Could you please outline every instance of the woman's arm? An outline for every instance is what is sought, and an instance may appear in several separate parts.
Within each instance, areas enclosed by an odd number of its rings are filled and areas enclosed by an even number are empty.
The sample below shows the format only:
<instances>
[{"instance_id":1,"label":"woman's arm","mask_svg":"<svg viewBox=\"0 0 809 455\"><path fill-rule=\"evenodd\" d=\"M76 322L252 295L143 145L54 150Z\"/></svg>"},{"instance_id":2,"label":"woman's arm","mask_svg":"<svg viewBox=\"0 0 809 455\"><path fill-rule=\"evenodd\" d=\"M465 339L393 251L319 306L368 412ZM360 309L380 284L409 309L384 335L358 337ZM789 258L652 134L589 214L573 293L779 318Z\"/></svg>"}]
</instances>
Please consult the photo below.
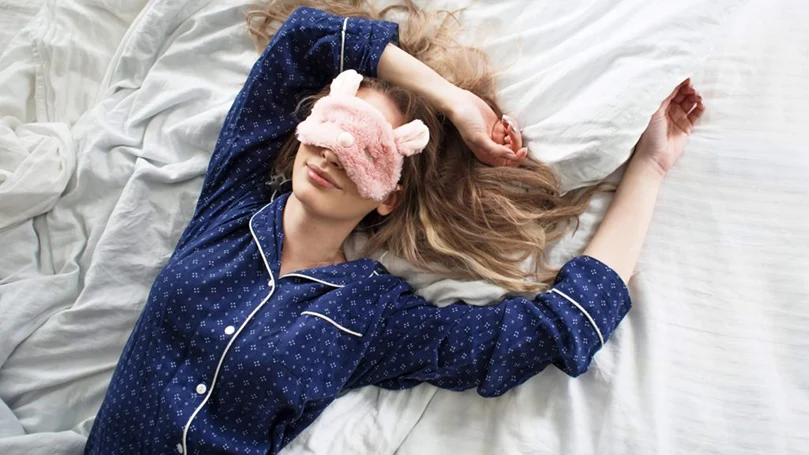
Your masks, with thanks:
<instances>
[{"instance_id":1,"label":"woman's arm","mask_svg":"<svg viewBox=\"0 0 809 455\"><path fill-rule=\"evenodd\" d=\"M659 188L664 176L645 160L631 159L607 212L596 233L586 248L584 254L598 259L612 267L626 283L630 280L649 226Z\"/></svg>"},{"instance_id":2,"label":"woman's arm","mask_svg":"<svg viewBox=\"0 0 809 455\"><path fill-rule=\"evenodd\" d=\"M407 388L426 381L441 387L458 390L476 387L482 396L500 395L552 364L573 377L586 371L594 355L606 341L630 308L631 300L626 285L647 231L658 188L663 177L682 153L683 146L694 125L705 110L700 97L687 80L667 98L653 117L637 146L635 154L603 223L583 256L572 259L560 271L550 291L536 296L533 300L513 296L493 307L471 307L461 303L438 309L401 286L393 296L397 309L384 319L375 344L357 370L352 387L370 384L391 388Z\"/></svg>"},{"instance_id":3,"label":"woman's arm","mask_svg":"<svg viewBox=\"0 0 809 455\"><path fill-rule=\"evenodd\" d=\"M417 295L403 282L388 295L393 310L385 316L371 343L371 347L349 383L349 388L372 384L393 389L409 388L425 381L446 389L461 390L476 387L481 396L497 396L520 384L550 365L554 365L572 377L587 371L592 358L628 311L631 305L629 293L620 278L608 267L594 258L582 256L569 261L560 271L551 291L537 295L534 299L511 297L494 306L480 307L459 303L439 308Z\"/></svg>"},{"instance_id":4,"label":"woman's arm","mask_svg":"<svg viewBox=\"0 0 809 455\"><path fill-rule=\"evenodd\" d=\"M508 123L502 121L484 101L470 92L455 86L419 60L393 45L388 45L379 60L378 74L380 78L418 94L444 114L454 124L469 147L482 162L495 166L506 165L516 165L526 157L527 149L523 148L521 136L518 131L511 129ZM504 136L509 138L509 144L501 143Z\"/></svg>"},{"instance_id":5,"label":"woman's arm","mask_svg":"<svg viewBox=\"0 0 809 455\"><path fill-rule=\"evenodd\" d=\"M658 191L664 176L671 168L682 153L685 141L704 111L701 97L691 85L690 80L686 80L662 103L636 147L636 151L629 164L612 202L598 230L583 253L607 264L618 273L626 283L630 280L649 226Z\"/></svg>"}]
</instances>

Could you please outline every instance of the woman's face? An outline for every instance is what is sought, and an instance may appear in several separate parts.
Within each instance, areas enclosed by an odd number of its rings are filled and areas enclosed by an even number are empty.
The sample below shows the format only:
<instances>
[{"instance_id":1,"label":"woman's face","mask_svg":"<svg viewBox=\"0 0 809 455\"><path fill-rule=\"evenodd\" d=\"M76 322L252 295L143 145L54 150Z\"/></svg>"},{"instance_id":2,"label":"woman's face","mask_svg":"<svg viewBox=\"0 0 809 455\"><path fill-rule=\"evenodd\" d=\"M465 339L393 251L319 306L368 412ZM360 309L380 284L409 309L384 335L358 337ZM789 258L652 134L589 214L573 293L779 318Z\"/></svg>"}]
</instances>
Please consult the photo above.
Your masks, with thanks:
<instances>
[{"instance_id":1,"label":"woman's face","mask_svg":"<svg viewBox=\"0 0 809 455\"><path fill-rule=\"evenodd\" d=\"M360 196L356 184L348 177L336 155L329 149L300 143L294 163L292 179L293 193L306 209L316 216L337 221L351 221L358 224L366 215L376 210L379 214L384 216L390 213L396 206L399 192L394 191L382 202ZM356 95L378 109L394 128L402 124L402 115L390 99L375 90L361 88Z\"/></svg>"}]
</instances>

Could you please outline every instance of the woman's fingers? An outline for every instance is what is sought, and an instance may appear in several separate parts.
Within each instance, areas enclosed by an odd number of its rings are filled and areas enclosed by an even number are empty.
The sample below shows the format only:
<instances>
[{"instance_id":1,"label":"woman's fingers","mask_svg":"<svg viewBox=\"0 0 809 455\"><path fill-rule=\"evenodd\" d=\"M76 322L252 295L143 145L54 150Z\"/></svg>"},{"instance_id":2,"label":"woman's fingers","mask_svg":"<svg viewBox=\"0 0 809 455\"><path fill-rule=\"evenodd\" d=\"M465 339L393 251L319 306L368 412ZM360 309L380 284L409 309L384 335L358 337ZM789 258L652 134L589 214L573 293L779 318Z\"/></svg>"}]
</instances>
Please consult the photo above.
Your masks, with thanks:
<instances>
[{"instance_id":1,"label":"woman's fingers","mask_svg":"<svg viewBox=\"0 0 809 455\"><path fill-rule=\"evenodd\" d=\"M516 152L516 159L502 160L499 163L499 165L504 166L509 166L514 167L519 166L522 162L527 156L528 152L528 148L522 148Z\"/></svg>"},{"instance_id":2,"label":"woman's fingers","mask_svg":"<svg viewBox=\"0 0 809 455\"><path fill-rule=\"evenodd\" d=\"M698 95L693 94L686 97L681 104L681 107L686 116L695 108L699 99Z\"/></svg>"},{"instance_id":3,"label":"woman's fingers","mask_svg":"<svg viewBox=\"0 0 809 455\"><path fill-rule=\"evenodd\" d=\"M696 92L693 94L689 95L683 99L681 103L671 105L668 110L668 118L681 130L687 134L690 134L695 123L702 115L705 110L701 95Z\"/></svg>"},{"instance_id":4,"label":"woman's fingers","mask_svg":"<svg viewBox=\"0 0 809 455\"><path fill-rule=\"evenodd\" d=\"M484 163L495 166L515 166L520 164L526 157L528 152L527 148L521 148L515 152L509 147L491 142L489 142L484 154L485 159L481 159Z\"/></svg>"},{"instance_id":5,"label":"woman's fingers","mask_svg":"<svg viewBox=\"0 0 809 455\"><path fill-rule=\"evenodd\" d=\"M683 91L690 87L691 82L690 77L679 84L665 100L660 105L664 107L673 102L677 103L681 101L681 99L677 99L680 95L682 90Z\"/></svg>"},{"instance_id":6,"label":"woman's fingers","mask_svg":"<svg viewBox=\"0 0 809 455\"><path fill-rule=\"evenodd\" d=\"M501 122L495 122L491 135L491 139L496 142L502 143L505 135L506 137L506 126Z\"/></svg>"},{"instance_id":7,"label":"woman's fingers","mask_svg":"<svg viewBox=\"0 0 809 455\"><path fill-rule=\"evenodd\" d=\"M494 166L507 166L518 165L527 155L527 150L522 147L522 138L515 120L505 115L492 127L489 137L476 136L472 143L474 145L475 153L482 162Z\"/></svg>"},{"instance_id":8,"label":"woman's fingers","mask_svg":"<svg viewBox=\"0 0 809 455\"><path fill-rule=\"evenodd\" d=\"M513 150L518 151L522 148L523 143L520 131L516 131L509 125L506 130L506 139L507 143Z\"/></svg>"},{"instance_id":9,"label":"woman's fingers","mask_svg":"<svg viewBox=\"0 0 809 455\"><path fill-rule=\"evenodd\" d=\"M702 116L705 110L704 104L701 99L700 99L690 113L687 114L688 119L692 125L696 123Z\"/></svg>"},{"instance_id":10,"label":"woman's fingers","mask_svg":"<svg viewBox=\"0 0 809 455\"><path fill-rule=\"evenodd\" d=\"M502 115L502 123L504 126L505 135L504 140L505 144L511 148L516 153L522 148L523 142L516 120L507 115Z\"/></svg>"},{"instance_id":11,"label":"woman's fingers","mask_svg":"<svg viewBox=\"0 0 809 455\"><path fill-rule=\"evenodd\" d=\"M505 126L509 127L513 130L519 132L519 127L517 121L512 117L506 114L502 114L501 118Z\"/></svg>"},{"instance_id":12,"label":"woman's fingers","mask_svg":"<svg viewBox=\"0 0 809 455\"><path fill-rule=\"evenodd\" d=\"M511 148L505 145L498 144L490 139L484 141L484 143L479 145L493 158L514 159L517 157L514 153Z\"/></svg>"}]
</instances>

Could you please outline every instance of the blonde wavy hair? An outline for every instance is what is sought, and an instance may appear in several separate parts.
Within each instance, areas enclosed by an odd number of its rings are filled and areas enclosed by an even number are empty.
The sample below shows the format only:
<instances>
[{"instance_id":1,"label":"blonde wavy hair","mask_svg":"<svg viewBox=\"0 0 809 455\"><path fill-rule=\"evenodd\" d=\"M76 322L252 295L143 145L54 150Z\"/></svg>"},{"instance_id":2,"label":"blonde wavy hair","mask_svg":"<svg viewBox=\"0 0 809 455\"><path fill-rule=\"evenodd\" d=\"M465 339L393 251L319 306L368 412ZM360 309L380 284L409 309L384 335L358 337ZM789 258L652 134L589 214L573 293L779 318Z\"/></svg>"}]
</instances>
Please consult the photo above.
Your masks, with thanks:
<instances>
[{"instance_id":1,"label":"blonde wavy hair","mask_svg":"<svg viewBox=\"0 0 809 455\"><path fill-rule=\"evenodd\" d=\"M419 117L430 128L431 138L423 152L405 160L400 184L404 193L399 206L384 219L372 212L359 226L371 235L360 254L367 257L385 250L419 267L452 279L483 279L513 292L541 292L549 287L559 270L546 264L545 250L548 244L560 238L587 208L590 196L596 188L561 194L559 177L550 166L529 157L518 167L492 167L479 162L451 123L415 94L377 79L365 78L362 85L387 95L402 112L404 123ZM453 38L461 27L454 11L426 11L407 0L380 10L367 0L324 1L320 0L273 0L268 4L254 7L246 12L249 31L259 51L264 49L285 19L299 6L314 7L336 15L394 21L400 24L400 48L429 66L453 84L476 94L500 114L496 101L495 75L484 52L477 48L462 45ZM292 133L279 153L274 172L290 178L298 142ZM325 89L299 104L299 115L304 119L313 102L329 92Z\"/></svg>"}]
</instances>

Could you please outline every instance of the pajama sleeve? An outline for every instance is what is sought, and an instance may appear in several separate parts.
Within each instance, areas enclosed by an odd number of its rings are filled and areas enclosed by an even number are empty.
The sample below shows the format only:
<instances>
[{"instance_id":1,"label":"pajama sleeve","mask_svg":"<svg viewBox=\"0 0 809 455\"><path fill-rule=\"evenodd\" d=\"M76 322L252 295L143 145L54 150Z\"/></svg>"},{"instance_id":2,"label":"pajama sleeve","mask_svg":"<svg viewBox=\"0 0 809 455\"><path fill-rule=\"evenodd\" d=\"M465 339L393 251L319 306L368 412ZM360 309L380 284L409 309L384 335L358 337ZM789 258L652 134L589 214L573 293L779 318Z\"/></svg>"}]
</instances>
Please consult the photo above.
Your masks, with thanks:
<instances>
[{"instance_id":1,"label":"pajama sleeve","mask_svg":"<svg viewBox=\"0 0 809 455\"><path fill-rule=\"evenodd\" d=\"M375 77L379 60L387 44L398 42L398 27L395 23L358 18L343 18L312 8L301 7L295 10L282 25L253 67L243 87L226 117L209 164L192 224L212 218L234 203L261 202L270 197L265 184L269 179L275 155L284 141L293 131L299 121L294 114L300 99L326 87L339 72L342 47L343 70L352 69L366 76ZM345 46L341 41L345 22Z\"/></svg>"},{"instance_id":2,"label":"pajama sleeve","mask_svg":"<svg viewBox=\"0 0 809 455\"><path fill-rule=\"evenodd\" d=\"M352 387L375 384L385 388L400 389L427 382L446 389L463 390L476 387L479 394L486 397L497 396L522 383L552 364L574 378L586 371L593 357L629 310L632 303L627 288L615 271L594 258L582 256L571 260L561 269L551 290L536 296L533 300L517 297L509 298L495 306L479 307L459 303L440 308L434 306L412 292L405 283L393 294L399 305L381 322L377 337L371 344L356 373L357 381Z\"/></svg>"}]
</instances>

